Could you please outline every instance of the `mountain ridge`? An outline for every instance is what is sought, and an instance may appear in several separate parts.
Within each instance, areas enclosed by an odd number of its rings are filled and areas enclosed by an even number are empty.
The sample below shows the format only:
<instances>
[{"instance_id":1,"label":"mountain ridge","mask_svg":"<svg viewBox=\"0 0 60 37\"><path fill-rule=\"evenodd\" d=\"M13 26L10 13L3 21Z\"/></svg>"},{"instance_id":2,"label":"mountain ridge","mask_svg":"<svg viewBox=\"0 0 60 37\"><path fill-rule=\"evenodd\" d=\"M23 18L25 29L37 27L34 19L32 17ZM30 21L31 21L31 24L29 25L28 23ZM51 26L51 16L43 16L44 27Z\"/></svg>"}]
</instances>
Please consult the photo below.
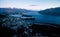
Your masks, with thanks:
<instances>
[{"instance_id":1,"label":"mountain ridge","mask_svg":"<svg viewBox=\"0 0 60 37\"><path fill-rule=\"evenodd\" d=\"M56 16L60 16L60 7L55 7L57 8L51 8L39 11L40 14L51 15Z\"/></svg>"}]
</instances>

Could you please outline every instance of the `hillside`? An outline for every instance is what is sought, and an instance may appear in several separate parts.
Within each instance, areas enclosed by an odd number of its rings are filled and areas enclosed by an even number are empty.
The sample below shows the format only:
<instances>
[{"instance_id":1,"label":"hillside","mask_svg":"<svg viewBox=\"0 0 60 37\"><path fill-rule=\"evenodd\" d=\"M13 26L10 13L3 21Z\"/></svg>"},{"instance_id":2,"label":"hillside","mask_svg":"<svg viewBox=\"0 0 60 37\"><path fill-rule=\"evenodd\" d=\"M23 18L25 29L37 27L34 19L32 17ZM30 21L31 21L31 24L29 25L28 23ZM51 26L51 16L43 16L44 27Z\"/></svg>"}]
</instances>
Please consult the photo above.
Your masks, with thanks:
<instances>
[{"instance_id":1,"label":"hillside","mask_svg":"<svg viewBox=\"0 0 60 37\"><path fill-rule=\"evenodd\" d=\"M56 16L60 16L60 7L56 7L58 8L52 8L40 11L39 12L40 14L51 15Z\"/></svg>"}]
</instances>

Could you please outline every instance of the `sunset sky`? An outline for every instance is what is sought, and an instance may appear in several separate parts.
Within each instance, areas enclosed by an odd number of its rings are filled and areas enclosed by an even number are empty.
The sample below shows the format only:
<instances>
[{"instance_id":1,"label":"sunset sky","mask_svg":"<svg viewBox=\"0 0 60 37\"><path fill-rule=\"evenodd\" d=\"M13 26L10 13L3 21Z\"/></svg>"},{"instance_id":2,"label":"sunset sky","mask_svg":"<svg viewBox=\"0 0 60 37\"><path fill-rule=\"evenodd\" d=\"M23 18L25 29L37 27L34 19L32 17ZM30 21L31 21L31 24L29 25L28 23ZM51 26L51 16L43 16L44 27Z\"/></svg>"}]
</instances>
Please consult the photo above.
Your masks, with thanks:
<instances>
[{"instance_id":1,"label":"sunset sky","mask_svg":"<svg viewBox=\"0 0 60 37\"><path fill-rule=\"evenodd\" d=\"M60 7L60 0L0 0L0 8L21 8L33 10L40 10L49 8Z\"/></svg>"}]
</instances>

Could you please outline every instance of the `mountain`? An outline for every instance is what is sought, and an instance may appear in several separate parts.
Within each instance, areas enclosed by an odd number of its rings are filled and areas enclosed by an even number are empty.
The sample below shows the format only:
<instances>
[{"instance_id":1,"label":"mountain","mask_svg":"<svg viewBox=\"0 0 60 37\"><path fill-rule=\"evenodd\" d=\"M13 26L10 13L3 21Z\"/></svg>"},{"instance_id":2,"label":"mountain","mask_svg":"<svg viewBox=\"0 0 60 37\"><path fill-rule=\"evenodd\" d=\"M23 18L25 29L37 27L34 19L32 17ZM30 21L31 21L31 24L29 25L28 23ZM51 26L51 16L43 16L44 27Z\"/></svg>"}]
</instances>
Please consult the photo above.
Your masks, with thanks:
<instances>
[{"instance_id":1,"label":"mountain","mask_svg":"<svg viewBox=\"0 0 60 37\"><path fill-rule=\"evenodd\" d=\"M19 14L25 12L23 13L28 12L33 12L35 11L25 9L21 9L13 8L0 8L0 14Z\"/></svg>"},{"instance_id":2,"label":"mountain","mask_svg":"<svg viewBox=\"0 0 60 37\"><path fill-rule=\"evenodd\" d=\"M60 16L60 7L55 7L57 8L52 8L40 11L39 12L40 14L51 15L56 16Z\"/></svg>"}]
</instances>

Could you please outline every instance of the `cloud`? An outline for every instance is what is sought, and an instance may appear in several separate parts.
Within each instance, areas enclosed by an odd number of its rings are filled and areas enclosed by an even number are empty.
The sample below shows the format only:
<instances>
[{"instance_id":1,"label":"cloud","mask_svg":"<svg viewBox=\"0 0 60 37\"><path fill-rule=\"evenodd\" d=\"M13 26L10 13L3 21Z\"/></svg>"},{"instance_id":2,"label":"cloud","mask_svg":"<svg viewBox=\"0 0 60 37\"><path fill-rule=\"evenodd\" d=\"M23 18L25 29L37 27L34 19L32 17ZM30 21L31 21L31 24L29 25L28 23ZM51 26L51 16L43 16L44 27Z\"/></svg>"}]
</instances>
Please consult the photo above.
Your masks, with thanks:
<instances>
[{"instance_id":1,"label":"cloud","mask_svg":"<svg viewBox=\"0 0 60 37\"><path fill-rule=\"evenodd\" d=\"M40 6L38 5L29 5L32 6Z\"/></svg>"}]
</instances>

